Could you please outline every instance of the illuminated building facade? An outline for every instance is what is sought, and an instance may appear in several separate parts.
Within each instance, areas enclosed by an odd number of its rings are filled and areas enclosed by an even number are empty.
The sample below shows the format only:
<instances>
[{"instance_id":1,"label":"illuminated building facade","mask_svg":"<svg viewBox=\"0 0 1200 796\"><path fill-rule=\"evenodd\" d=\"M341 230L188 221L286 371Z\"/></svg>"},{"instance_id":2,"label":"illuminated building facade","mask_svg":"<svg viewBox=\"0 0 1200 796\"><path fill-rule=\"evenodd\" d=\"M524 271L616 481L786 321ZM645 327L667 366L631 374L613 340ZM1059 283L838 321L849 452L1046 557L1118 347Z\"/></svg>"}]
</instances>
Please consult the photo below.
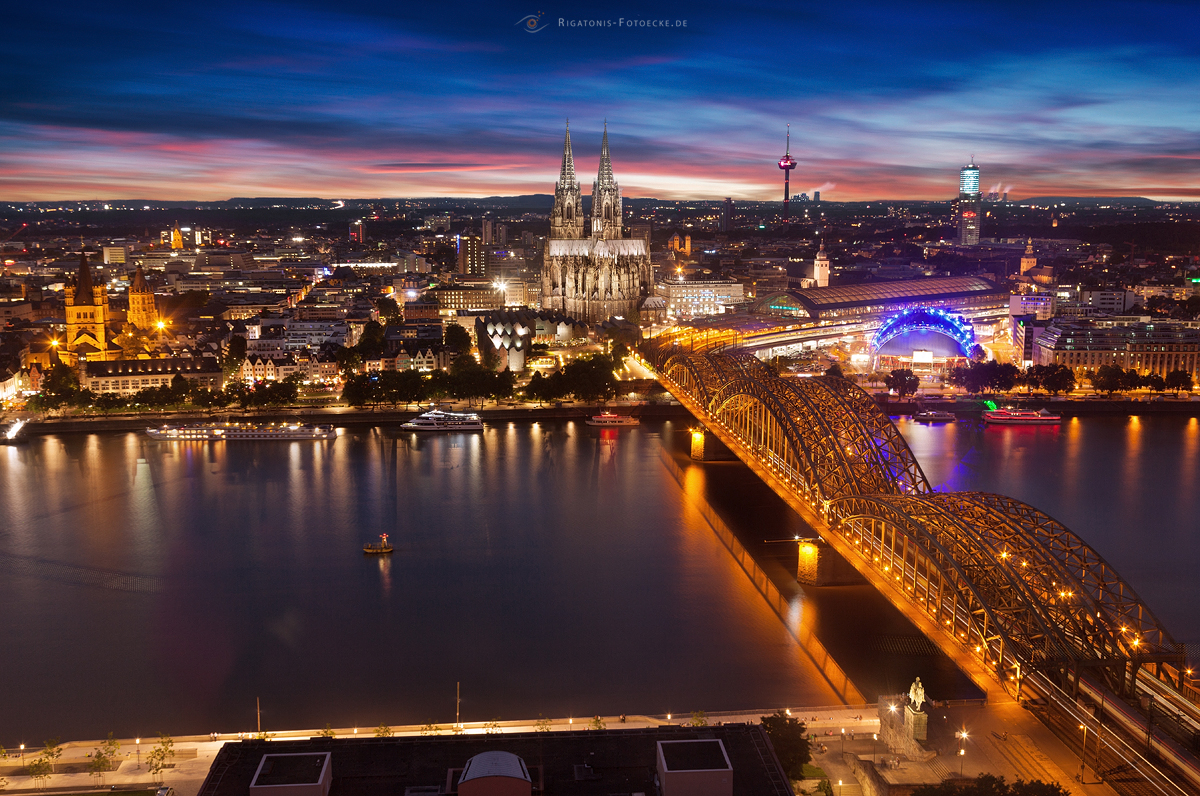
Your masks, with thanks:
<instances>
[{"instance_id":1,"label":"illuminated building facade","mask_svg":"<svg viewBox=\"0 0 1200 796\"><path fill-rule=\"evenodd\" d=\"M960 189L957 206L958 243L963 246L978 246L980 237L982 196L980 190L980 169L972 162L960 170Z\"/></svg>"},{"instance_id":2,"label":"illuminated building facade","mask_svg":"<svg viewBox=\"0 0 1200 796\"><path fill-rule=\"evenodd\" d=\"M872 337L872 348L877 358L877 367L883 370L906 368L918 373L945 372L954 367L965 364L976 344L973 326L959 314L935 307L919 306L906 309L886 319Z\"/></svg>"},{"instance_id":3,"label":"illuminated building facade","mask_svg":"<svg viewBox=\"0 0 1200 796\"><path fill-rule=\"evenodd\" d=\"M110 317L107 290L103 284L95 285L86 253L81 255L80 265L74 281L64 288L67 333L58 354L62 361L73 366L82 361L108 361L120 358L122 350L113 340L108 328Z\"/></svg>"},{"instance_id":4,"label":"illuminated building facade","mask_svg":"<svg viewBox=\"0 0 1200 796\"><path fill-rule=\"evenodd\" d=\"M144 389L169 386L178 374L197 386L215 390L222 389L224 381L223 371L216 357L197 357L193 358L181 358L143 359L115 362L87 362L81 374L81 387L99 394L109 393L130 396Z\"/></svg>"},{"instance_id":5,"label":"illuminated building facade","mask_svg":"<svg viewBox=\"0 0 1200 796\"><path fill-rule=\"evenodd\" d=\"M1037 267L1037 258L1033 250L1031 238L1028 238L1027 245L1024 254L1020 261L1020 274L1025 274L1032 269Z\"/></svg>"},{"instance_id":6,"label":"illuminated building facade","mask_svg":"<svg viewBox=\"0 0 1200 796\"><path fill-rule=\"evenodd\" d=\"M732 279L706 279L679 281L672 280L659 282L656 287L656 291L666 303L666 313L669 318L687 320L698 317L723 313L726 306L743 303L744 299L744 289L741 283Z\"/></svg>"},{"instance_id":7,"label":"illuminated building facade","mask_svg":"<svg viewBox=\"0 0 1200 796\"><path fill-rule=\"evenodd\" d=\"M1200 330L1168 323L1109 325L1099 323L1055 321L1048 326L1037 338L1033 351L1033 363L1042 365L1061 364L1072 369L1079 377L1106 364L1136 370L1140 375L1155 374L1163 376L1175 370L1183 370L1196 379L1200 374Z\"/></svg>"},{"instance_id":8,"label":"illuminated building facade","mask_svg":"<svg viewBox=\"0 0 1200 796\"><path fill-rule=\"evenodd\" d=\"M482 237L473 235L463 235L458 238L458 273L470 276L485 276L487 271L487 259Z\"/></svg>"},{"instance_id":9,"label":"illuminated building facade","mask_svg":"<svg viewBox=\"0 0 1200 796\"><path fill-rule=\"evenodd\" d=\"M653 280L648 241L644 238L623 238L621 193L612 171L606 127L603 137L599 170L593 185L590 232L585 238L580 186L576 178L569 128L564 143L564 151L551 219L550 239L546 243L542 280L542 307L549 310L556 310L591 325L614 316L637 319L641 304L650 295Z\"/></svg>"},{"instance_id":10,"label":"illuminated building facade","mask_svg":"<svg viewBox=\"0 0 1200 796\"><path fill-rule=\"evenodd\" d=\"M136 267L135 275L128 292L128 310L127 319L130 324L139 329L146 331L156 328L159 318L156 307L154 294L146 279L141 264Z\"/></svg>"},{"instance_id":11,"label":"illuminated building facade","mask_svg":"<svg viewBox=\"0 0 1200 796\"><path fill-rule=\"evenodd\" d=\"M830 275L830 263L823 241L814 260L814 279L816 287L828 287Z\"/></svg>"}]
</instances>

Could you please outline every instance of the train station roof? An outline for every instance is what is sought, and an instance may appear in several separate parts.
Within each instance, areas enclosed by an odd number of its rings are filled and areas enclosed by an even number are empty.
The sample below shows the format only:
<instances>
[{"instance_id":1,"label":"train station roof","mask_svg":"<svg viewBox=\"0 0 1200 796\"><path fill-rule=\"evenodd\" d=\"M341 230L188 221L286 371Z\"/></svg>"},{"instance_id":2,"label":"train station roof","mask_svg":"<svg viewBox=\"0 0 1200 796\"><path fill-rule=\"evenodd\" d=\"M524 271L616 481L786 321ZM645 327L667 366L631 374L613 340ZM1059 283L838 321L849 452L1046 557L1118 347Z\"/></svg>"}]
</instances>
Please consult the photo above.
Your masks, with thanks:
<instances>
[{"instance_id":1,"label":"train station roof","mask_svg":"<svg viewBox=\"0 0 1200 796\"><path fill-rule=\"evenodd\" d=\"M904 280L781 291L764 296L750 307L751 312L766 314L793 314L798 309L806 310L811 317L816 318L823 312L865 306L888 304L904 304L916 301L934 301L990 294L1007 295L1007 291L998 287L991 281L980 277L937 277L931 278Z\"/></svg>"}]
</instances>

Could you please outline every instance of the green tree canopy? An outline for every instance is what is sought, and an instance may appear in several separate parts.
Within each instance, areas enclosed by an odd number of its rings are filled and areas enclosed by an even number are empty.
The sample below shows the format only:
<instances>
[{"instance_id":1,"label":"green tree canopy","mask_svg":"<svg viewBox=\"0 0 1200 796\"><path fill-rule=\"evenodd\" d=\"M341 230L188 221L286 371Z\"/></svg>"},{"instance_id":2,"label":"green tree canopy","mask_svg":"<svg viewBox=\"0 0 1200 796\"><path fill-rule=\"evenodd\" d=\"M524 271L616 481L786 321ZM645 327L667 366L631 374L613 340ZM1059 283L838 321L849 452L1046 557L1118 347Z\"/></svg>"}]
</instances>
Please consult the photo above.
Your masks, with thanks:
<instances>
[{"instance_id":1,"label":"green tree canopy","mask_svg":"<svg viewBox=\"0 0 1200 796\"><path fill-rule=\"evenodd\" d=\"M444 342L447 347L451 348L460 353L469 353L472 346L472 342L470 332L460 324L452 323L446 326L444 334Z\"/></svg>"},{"instance_id":2,"label":"green tree canopy","mask_svg":"<svg viewBox=\"0 0 1200 796\"><path fill-rule=\"evenodd\" d=\"M919 388L919 378L909 369L898 369L892 371L885 379L885 385L890 390L894 390L900 397L915 394Z\"/></svg>"},{"instance_id":3,"label":"green tree canopy","mask_svg":"<svg viewBox=\"0 0 1200 796\"><path fill-rule=\"evenodd\" d=\"M379 316L384 319L384 324L391 324L400 320L402 316L401 310L395 299L389 296L385 296L376 300L375 305Z\"/></svg>"},{"instance_id":4,"label":"green tree canopy","mask_svg":"<svg viewBox=\"0 0 1200 796\"><path fill-rule=\"evenodd\" d=\"M594 401L611 399L616 393L617 381L613 373L613 361L607 356L600 354L594 354L576 359L568 364L561 372L565 381L566 391L585 401Z\"/></svg>"},{"instance_id":5,"label":"green tree canopy","mask_svg":"<svg viewBox=\"0 0 1200 796\"><path fill-rule=\"evenodd\" d=\"M371 320L365 325L362 335L355 347L358 353L364 361L378 359L383 355L385 347L385 328L376 321Z\"/></svg>"},{"instance_id":6,"label":"green tree canopy","mask_svg":"<svg viewBox=\"0 0 1200 796\"><path fill-rule=\"evenodd\" d=\"M1168 373L1165 378L1165 385L1167 389L1175 391L1191 391L1194 385L1192 376L1187 371L1181 370L1175 370Z\"/></svg>"},{"instance_id":7,"label":"green tree canopy","mask_svg":"<svg viewBox=\"0 0 1200 796\"><path fill-rule=\"evenodd\" d=\"M782 766L791 779L800 779L803 775L803 768L811 759L809 741L806 735L806 727L803 722L786 714L782 709L770 716L762 716L761 722L769 737Z\"/></svg>"},{"instance_id":8,"label":"green tree canopy","mask_svg":"<svg viewBox=\"0 0 1200 796\"><path fill-rule=\"evenodd\" d=\"M913 790L913 796L1068 796L1069 791L1056 783L1047 783L1039 780L1029 781L1018 780L1010 784L1004 778L988 774L981 774L974 780L961 781L949 780L936 785L923 785Z\"/></svg>"},{"instance_id":9,"label":"green tree canopy","mask_svg":"<svg viewBox=\"0 0 1200 796\"><path fill-rule=\"evenodd\" d=\"M227 377L242 367L247 355L247 339L240 335L233 335L226 346L221 358L221 366Z\"/></svg>"},{"instance_id":10,"label":"green tree canopy","mask_svg":"<svg viewBox=\"0 0 1200 796\"><path fill-rule=\"evenodd\" d=\"M1111 395L1122 390L1126 381L1124 370L1117 366L1106 364L1100 366L1096 371L1087 373L1087 378L1094 390L1101 392L1106 392Z\"/></svg>"}]
</instances>

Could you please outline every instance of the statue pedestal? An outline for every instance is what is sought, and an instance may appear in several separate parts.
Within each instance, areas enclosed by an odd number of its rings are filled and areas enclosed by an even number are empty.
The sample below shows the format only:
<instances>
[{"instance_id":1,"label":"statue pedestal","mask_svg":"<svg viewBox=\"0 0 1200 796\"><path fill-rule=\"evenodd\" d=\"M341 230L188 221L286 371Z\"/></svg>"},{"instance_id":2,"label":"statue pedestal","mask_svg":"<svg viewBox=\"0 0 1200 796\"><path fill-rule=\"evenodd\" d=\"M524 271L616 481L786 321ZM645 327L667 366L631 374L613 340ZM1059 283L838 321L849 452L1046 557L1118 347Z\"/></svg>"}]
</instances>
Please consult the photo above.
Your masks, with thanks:
<instances>
[{"instance_id":1,"label":"statue pedestal","mask_svg":"<svg viewBox=\"0 0 1200 796\"><path fill-rule=\"evenodd\" d=\"M928 714L921 711L914 711L911 705L905 705L905 727L910 738L917 741L923 741L927 740L927 736Z\"/></svg>"}]
</instances>

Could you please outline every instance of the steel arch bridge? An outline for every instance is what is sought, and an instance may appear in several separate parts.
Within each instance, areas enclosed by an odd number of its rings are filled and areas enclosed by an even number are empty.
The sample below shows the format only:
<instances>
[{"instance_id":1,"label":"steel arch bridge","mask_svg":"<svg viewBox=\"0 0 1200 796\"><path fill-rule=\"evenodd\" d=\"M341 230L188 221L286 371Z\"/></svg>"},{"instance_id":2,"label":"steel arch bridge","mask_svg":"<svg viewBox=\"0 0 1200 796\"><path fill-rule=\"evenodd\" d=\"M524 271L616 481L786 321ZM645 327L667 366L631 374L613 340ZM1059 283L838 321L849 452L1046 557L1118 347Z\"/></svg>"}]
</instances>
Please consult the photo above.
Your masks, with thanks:
<instances>
[{"instance_id":1,"label":"steel arch bridge","mask_svg":"<svg viewBox=\"0 0 1200 796\"><path fill-rule=\"evenodd\" d=\"M764 470L819 521L824 536L876 585L884 588L908 615L940 629L939 645L959 658L966 654L1008 689L1020 687L1020 679L1036 671L1076 694L1082 675L1094 677L1120 696L1133 696L1140 671L1181 689L1185 654L1138 595L1099 554L1065 526L1032 506L1005 496L975 492L935 493L898 429L863 389L840 377L782 378L751 354L734 350L697 352L651 341L643 346L642 354L672 393L744 460Z\"/></svg>"}]
</instances>

